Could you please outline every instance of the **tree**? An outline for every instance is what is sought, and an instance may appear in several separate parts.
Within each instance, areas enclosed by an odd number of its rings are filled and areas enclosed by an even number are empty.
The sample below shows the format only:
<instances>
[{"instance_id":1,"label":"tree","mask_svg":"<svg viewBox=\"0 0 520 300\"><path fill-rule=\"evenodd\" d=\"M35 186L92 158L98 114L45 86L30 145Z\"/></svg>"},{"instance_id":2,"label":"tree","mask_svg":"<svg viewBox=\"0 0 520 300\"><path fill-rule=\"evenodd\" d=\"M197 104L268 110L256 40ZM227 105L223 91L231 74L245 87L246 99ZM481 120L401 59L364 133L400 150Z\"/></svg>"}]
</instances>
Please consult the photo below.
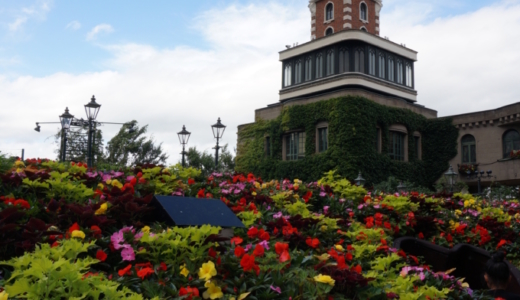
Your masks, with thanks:
<instances>
[{"instance_id":1,"label":"tree","mask_svg":"<svg viewBox=\"0 0 520 300\"><path fill-rule=\"evenodd\" d=\"M215 169L215 160L214 155L207 152L200 152L194 147L190 147L187 152L186 161L187 166L196 168L202 170L202 175L207 176L212 173ZM217 170L221 172L234 172L235 162L235 158L232 153L228 150L228 146L226 143L221 149L219 155L219 160Z\"/></svg>"},{"instance_id":2,"label":"tree","mask_svg":"<svg viewBox=\"0 0 520 300\"><path fill-rule=\"evenodd\" d=\"M148 125L139 128L137 121L133 120L134 121L124 124L116 136L115 136L107 143L105 157L105 163L116 165L124 166L140 164L165 164L168 157L164 152L163 154L162 144L156 145L152 137L148 139L145 135Z\"/></svg>"}]
</instances>

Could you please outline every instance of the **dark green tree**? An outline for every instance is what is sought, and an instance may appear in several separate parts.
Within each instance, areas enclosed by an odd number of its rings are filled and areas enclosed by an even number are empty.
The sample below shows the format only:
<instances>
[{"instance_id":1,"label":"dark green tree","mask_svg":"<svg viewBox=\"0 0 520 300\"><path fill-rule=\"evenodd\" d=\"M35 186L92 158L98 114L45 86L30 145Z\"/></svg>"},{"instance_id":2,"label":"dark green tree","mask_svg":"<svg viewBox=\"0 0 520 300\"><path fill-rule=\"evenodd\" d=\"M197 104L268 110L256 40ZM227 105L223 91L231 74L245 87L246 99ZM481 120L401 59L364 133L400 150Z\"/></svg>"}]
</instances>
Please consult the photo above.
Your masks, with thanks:
<instances>
[{"instance_id":1,"label":"dark green tree","mask_svg":"<svg viewBox=\"0 0 520 300\"><path fill-rule=\"evenodd\" d=\"M187 152L186 160L187 166L196 168L202 170L202 175L206 176L215 171L215 158L213 154L205 151L203 152L198 151L195 147L190 147ZM222 172L234 172L235 162L235 158L232 153L228 149L228 145L226 144L220 149L219 154L219 160L217 168L217 171Z\"/></svg>"},{"instance_id":2,"label":"dark green tree","mask_svg":"<svg viewBox=\"0 0 520 300\"><path fill-rule=\"evenodd\" d=\"M137 121L133 120L134 121L124 124L116 136L115 136L107 143L104 162L111 165L128 166L145 163L150 164L165 164L168 157L163 151L162 147L162 143L157 145L153 139L153 137L148 138L144 135L146 134L148 125L139 128Z\"/></svg>"}]
</instances>

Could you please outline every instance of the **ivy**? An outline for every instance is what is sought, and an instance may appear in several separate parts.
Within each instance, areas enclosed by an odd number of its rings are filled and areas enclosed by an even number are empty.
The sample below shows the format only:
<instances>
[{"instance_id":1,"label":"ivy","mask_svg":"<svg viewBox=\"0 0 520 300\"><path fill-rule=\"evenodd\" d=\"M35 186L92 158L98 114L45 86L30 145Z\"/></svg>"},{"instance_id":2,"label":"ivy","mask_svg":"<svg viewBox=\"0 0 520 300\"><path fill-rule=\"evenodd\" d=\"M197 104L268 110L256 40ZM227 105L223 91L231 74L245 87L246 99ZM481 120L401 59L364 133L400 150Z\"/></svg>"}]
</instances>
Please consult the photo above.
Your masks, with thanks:
<instances>
[{"instance_id":1,"label":"ivy","mask_svg":"<svg viewBox=\"0 0 520 300\"><path fill-rule=\"evenodd\" d=\"M354 179L360 170L369 185L386 180L391 175L403 180L408 180L422 186L431 186L448 168L448 162L458 153L456 148L458 133L450 118L430 119L406 109L393 108L378 104L363 97L347 96L304 105L297 105L284 108L279 117L273 120L258 120L254 123L245 125L239 128L239 138L236 170L240 172L251 172L259 175L266 179L297 178L306 181L318 180L324 172L336 169L339 176ZM392 161L387 153L389 139L389 127L394 124L403 124L408 130L408 162ZM305 158L297 161L282 161L282 140L285 133L292 130L300 130L306 132ZM329 133L328 150L322 153L316 154L316 125L321 122L328 122ZM421 133L422 159L416 159L415 141L413 135L416 131ZM378 153L375 146L378 126L381 130L382 138L381 148L383 153ZM265 139L268 135L270 139L270 153L265 153Z\"/></svg>"}]
</instances>

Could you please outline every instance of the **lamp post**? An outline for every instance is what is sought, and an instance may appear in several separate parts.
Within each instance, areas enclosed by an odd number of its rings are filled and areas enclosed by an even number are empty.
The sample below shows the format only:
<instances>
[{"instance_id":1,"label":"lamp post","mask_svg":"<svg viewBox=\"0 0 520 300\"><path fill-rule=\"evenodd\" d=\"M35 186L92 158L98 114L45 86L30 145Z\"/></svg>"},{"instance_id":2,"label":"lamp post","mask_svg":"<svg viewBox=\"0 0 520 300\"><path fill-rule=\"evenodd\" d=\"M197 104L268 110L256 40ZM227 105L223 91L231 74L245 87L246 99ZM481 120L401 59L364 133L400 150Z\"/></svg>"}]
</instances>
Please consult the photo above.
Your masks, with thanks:
<instances>
[{"instance_id":1,"label":"lamp post","mask_svg":"<svg viewBox=\"0 0 520 300\"><path fill-rule=\"evenodd\" d=\"M407 187L406 186L401 180L399 184L397 187L398 192L401 194L405 191Z\"/></svg>"},{"instance_id":2,"label":"lamp post","mask_svg":"<svg viewBox=\"0 0 520 300\"><path fill-rule=\"evenodd\" d=\"M89 127L88 134L87 157L87 162L88 168L92 168L93 162L92 144L93 138L93 132L92 127L95 120L99 112L101 105L97 103L96 102L95 96L92 96L91 100L88 104L84 105Z\"/></svg>"},{"instance_id":3,"label":"lamp post","mask_svg":"<svg viewBox=\"0 0 520 300\"><path fill-rule=\"evenodd\" d=\"M453 193L453 188L455 183L455 179L458 175L453 169L451 165L450 165L449 169L444 175L450 187L450 192Z\"/></svg>"},{"instance_id":4,"label":"lamp post","mask_svg":"<svg viewBox=\"0 0 520 300\"><path fill-rule=\"evenodd\" d=\"M187 154L185 150L185 146L188 142L191 133L187 131L184 125L183 125L182 129L183 130L177 133L179 138L179 140L182 146L182 153L181 151L182 157L182 166L185 167L185 154Z\"/></svg>"},{"instance_id":5,"label":"lamp post","mask_svg":"<svg viewBox=\"0 0 520 300\"><path fill-rule=\"evenodd\" d=\"M361 186L361 188L364 184L366 180L362 177L361 171L360 171L357 178L355 180L357 186Z\"/></svg>"},{"instance_id":6,"label":"lamp post","mask_svg":"<svg viewBox=\"0 0 520 300\"><path fill-rule=\"evenodd\" d=\"M60 159L63 163L66 159L66 152L67 134L67 130L69 130L74 116L69 113L68 107L67 107L62 115L59 116L61 127L62 125L62 144L61 155ZM38 123L37 124L37 128L36 128L38 132L40 131L40 127Z\"/></svg>"},{"instance_id":7,"label":"lamp post","mask_svg":"<svg viewBox=\"0 0 520 300\"><path fill-rule=\"evenodd\" d=\"M211 126L215 139L216 137L217 142L215 148L216 152L215 157L215 170L217 169L218 165L218 161L219 143L219 139L221 139L225 130L226 126L222 124L220 119L219 117L217 123Z\"/></svg>"},{"instance_id":8,"label":"lamp post","mask_svg":"<svg viewBox=\"0 0 520 300\"><path fill-rule=\"evenodd\" d=\"M478 193L480 196L481 192L481 179L484 178L492 178L492 171L490 170L486 171L488 172L476 170L474 174L471 174L471 173L468 169L467 174L467 178L469 179L476 178L478 183ZM487 173L486 174L486 175L483 174Z\"/></svg>"}]
</instances>

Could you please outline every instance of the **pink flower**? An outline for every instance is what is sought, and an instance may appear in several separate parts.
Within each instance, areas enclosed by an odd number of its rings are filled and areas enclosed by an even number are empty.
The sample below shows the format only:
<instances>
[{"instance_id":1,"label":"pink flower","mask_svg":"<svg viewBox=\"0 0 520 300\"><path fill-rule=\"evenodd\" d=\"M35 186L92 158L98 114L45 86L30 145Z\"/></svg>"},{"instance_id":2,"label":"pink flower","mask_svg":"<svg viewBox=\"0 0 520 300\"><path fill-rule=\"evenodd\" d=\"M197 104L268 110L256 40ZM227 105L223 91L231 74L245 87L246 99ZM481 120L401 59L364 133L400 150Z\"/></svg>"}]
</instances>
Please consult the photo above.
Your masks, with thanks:
<instances>
[{"instance_id":1,"label":"pink flower","mask_svg":"<svg viewBox=\"0 0 520 300\"><path fill-rule=\"evenodd\" d=\"M123 246L126 247L122 250L121 254L123 261L131 261L135 260L135 253L133 249L130 245L126 244Z\"/></svg>"},{"instance_id":2,"label":"pink flower","mask_svg":"<svg viewBox=\"0 0 520 300\"><path fill-rule=\"evenodd\" d=\"M279 294L281 294L281 289L280 287L276 287L272 285L270 287L271 289Z\"/></svg>"},{"instance_id":3,"label":"pink flower","mask_svg":"<svg viewBox=\"0 0 520 300\"><path fill-rule=\"evenodd\" d=\"M274 214L273 217L274 219L278 219L278 218L282 217L282 212L281 211L279 212Z\"/></svg>"},{"instance_id":4,"label":"pink flower","mask_svg":"<svg viewBox=\"0 0 520 300\"><path fill-rule=\"evenodd\" d=\"M252 245L252 244L249 244L244 248L247 253L253 246Z\"/></svg>"},{"instance_id":5,"label":"pink flower","mask_svg":"<svg viewBox=\"0 0 520 300\"><path fill-rule=\"evenodd\" d=\"M122 247L120 244L125 241L124 240L123 232L122 231L116 232L111 236L111 240L114 247L114 249L118 250Z\"/></svg>"},{"instance_id":6,"label":"pink flower","mask_svg":"<svg viewBox=\"0 0 520 300\"><path fill-rule=\"evenodd\" d=\"M264 240L258 244L261 245L265 250L269 250L269 245L267 241L265 240Z\"/></svg>"},{"instance_id":7,"label":"pink flower","mask_svg":"<svg viewBox=\"0 0 520 300\"><path fill-rule=\"evenodd\" d=\"M324 206L323 208L324 214L327 214L330 207L331 206Z\"/></svg>"}]
</instances>

